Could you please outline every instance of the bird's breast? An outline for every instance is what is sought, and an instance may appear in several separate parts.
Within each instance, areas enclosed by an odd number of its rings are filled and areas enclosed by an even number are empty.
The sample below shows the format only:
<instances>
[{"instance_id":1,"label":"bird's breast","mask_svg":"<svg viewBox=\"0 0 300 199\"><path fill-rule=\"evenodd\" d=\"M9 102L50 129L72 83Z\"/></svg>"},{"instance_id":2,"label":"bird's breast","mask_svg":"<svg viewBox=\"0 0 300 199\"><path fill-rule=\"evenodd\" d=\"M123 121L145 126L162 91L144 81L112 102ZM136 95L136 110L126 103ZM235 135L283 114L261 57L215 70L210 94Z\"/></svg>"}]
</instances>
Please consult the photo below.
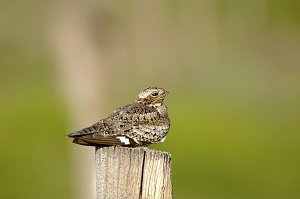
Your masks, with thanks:
<instances>
[{"instance_id":1,"label":"bird's breast","mask_svg":"<svg viewBox=\"0 0 300 199\"><path fill-rule=\"evenodd\" d=\"M168 115L168 112L167 107L162 105L163 106L159 106L156 108L159 114L163 116Z\"/></svg>"}]
</instances>

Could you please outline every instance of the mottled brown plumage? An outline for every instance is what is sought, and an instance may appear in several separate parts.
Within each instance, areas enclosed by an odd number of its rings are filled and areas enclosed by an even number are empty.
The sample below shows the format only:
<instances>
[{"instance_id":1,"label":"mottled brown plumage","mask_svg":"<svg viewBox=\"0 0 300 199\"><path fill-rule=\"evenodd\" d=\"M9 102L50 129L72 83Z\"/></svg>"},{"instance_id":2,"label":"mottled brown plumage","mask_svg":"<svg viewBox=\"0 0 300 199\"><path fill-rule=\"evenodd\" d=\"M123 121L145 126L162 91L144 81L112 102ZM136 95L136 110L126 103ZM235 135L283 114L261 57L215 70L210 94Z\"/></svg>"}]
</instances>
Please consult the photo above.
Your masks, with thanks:
<instances>
[{"instance_id":1,"label":"mottled brown plumage","mask_svg":"<svg viewBox=\"0 0 300 199\"><path fill-rule=\"evenodd\" d=\"M163 142L170 128L170 121L168 116L167 107L163 105L163 101L168 92L162 88L156 87L149 87L138 94L138 96L134 103L122 107L113 112L111 115L88 127L73 133L68 134L68 137L74 138L73 142L77 144L90 146L113 145L119 145L135 147L138 146L147 146L153 143Z\"/></svg>"}]
</instances>

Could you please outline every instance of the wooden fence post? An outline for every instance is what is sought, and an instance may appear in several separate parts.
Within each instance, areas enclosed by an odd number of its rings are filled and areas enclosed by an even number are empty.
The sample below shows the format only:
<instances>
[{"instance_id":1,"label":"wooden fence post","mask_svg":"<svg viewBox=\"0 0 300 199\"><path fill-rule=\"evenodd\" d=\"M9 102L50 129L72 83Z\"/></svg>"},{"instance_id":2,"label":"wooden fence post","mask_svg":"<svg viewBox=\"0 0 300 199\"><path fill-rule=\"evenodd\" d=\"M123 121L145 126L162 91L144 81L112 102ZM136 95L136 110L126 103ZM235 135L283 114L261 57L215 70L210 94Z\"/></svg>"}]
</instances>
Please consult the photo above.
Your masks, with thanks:
<instances>
[{"instance_id":1,"label":"wooden fence post","mask_svg":"<svg viewBox=\"0 0 300 199\"><path fill-rule=\"evenodd\" d=\"M96 183L97 199L122 199L126 198L131 199L172 199L171 167L171 155L167 152L163 152L146 148L132 148L117 146L112 146L108 147L96 147Z\"/></svg>"}]
</instances>

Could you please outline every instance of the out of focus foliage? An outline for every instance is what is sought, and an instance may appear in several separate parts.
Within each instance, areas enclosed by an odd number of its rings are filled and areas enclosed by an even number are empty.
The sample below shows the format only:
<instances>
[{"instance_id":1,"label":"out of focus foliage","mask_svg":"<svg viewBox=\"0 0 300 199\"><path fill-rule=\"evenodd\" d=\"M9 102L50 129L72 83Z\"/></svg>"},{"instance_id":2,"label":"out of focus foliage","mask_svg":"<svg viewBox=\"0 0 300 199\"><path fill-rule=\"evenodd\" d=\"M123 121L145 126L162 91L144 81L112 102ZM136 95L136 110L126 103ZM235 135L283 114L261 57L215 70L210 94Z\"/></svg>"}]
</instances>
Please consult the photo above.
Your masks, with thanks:
<instances>
[{"instance_id":1,"label":"out of focus foliage","mask_svg":"<svg viewBox=\"0 0 300 199\"><path fill-rule=\"evenodd\" d=\"M110 72L106 86L112 91L106 94L109 102L105 114L117 107L129 102L140 89L150 85L158 85L164 87L171 92L166 100L172 122L170 133L165 143L151 147L172 152L174 194L174 198L204 198L209 199L234 198L269 199L280 198L300 198L300 121L300 2L293 0L259 0L249 1L227 0L193 1L127 1L113 2L79 1L81 6L92 13L90 28L92 29L96 45L103 46ZM68 113L56 79L56 57L51 46L51 20L61 2L40 2L32 1L1 1L0 6L0 130L1 134L0 157L0 197L9 199L58 198L71 198L71 182L68 143L64 137L69 125Z\"/></svg>"}]
</instances>

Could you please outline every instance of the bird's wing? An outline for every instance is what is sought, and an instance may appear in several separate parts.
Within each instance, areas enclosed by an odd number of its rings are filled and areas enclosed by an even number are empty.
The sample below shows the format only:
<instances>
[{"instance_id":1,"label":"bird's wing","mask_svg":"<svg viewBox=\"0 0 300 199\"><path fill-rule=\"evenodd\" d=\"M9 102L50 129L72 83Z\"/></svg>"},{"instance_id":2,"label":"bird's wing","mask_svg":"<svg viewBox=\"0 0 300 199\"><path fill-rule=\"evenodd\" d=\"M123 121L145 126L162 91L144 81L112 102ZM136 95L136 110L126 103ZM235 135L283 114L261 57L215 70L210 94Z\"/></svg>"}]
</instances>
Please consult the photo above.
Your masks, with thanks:
<instances>
[{"instance_id":1,"label":"bird's wing","mask_svg":"<svg viewBox=\"0 0 300 199\"><path fill-rule=\"evenodd\" d=\"M90 135L86 135L79 137L74 138L73 142L78 144L90 146L113 145L129 146L134 147L138 145L134 140L126 136L95 136L95 134L88 134Z\"/></svg>"},{"instance_id":2,"label":"bird's wing","mask_svg":"<svg viewBox=\"0 0 300 199\"><path fill-rule=\"evenodd\" d=\"M92 125L91 126L67 135L69 137L74 138L73 142L78 144L85 145L116 145L135 146L141 144L146 145L146 142L140 143L136 141L133 137L132 133L135 133L135 129L138 124L140 120L145 120L150 119L155 117L158 113L156 109L135 103L122 107L113 112L110 116Z\"/></svg>"},{"instance_id":3,"label":"bird's wing","mask_svg":"<svg viewBox=\"0 0 300 199\"><path fill-rule=\"evenodd\" d=\"M96 123L91 126L67 135L69 137L74 138L73 142L78 144L90 146L109 145L111 145L135 146L136 142L132 139L124 134L126 134L127 130L125 130L126 126L129 132L129 127L123 123L119 121L116 121L115 124L110 121L108 121L104 119ZM119 128L116 127L118 123L122 123Z\"/></svg>"}]
</instances>

